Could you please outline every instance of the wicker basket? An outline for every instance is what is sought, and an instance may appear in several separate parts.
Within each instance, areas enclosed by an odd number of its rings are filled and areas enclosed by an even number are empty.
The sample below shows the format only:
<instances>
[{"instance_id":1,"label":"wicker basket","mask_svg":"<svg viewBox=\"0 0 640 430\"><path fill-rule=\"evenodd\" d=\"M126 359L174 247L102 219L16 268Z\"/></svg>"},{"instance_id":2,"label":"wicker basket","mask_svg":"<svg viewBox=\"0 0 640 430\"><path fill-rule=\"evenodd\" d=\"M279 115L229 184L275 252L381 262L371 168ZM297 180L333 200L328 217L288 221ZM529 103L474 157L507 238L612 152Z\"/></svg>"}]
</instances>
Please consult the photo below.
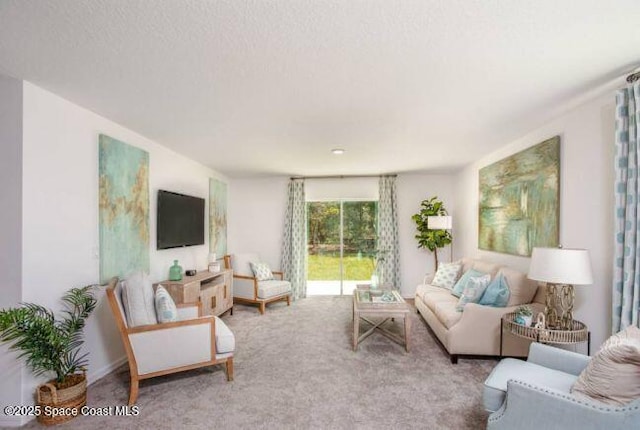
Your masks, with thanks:
<instances>
[{"instance_id":1,"label":"wicker basket","mask_svg":"<svg viewBox=\"0 0 640 430\"><path fill-rule=\"evenodd\" d=\"M37 389L37 403L41 408L41 412L37 419L41 423L45 425L50 425L59 424L70 420L76 416L80 415L80 408L86 405L87 383L85 373L72 375L67 378L68 386L64 388L56 388L55 379L41 385ZM76 411L74 413L68 413L52 416L50 409L46 406L53 408L69 408Z\"/></svg>"}]
</instances>

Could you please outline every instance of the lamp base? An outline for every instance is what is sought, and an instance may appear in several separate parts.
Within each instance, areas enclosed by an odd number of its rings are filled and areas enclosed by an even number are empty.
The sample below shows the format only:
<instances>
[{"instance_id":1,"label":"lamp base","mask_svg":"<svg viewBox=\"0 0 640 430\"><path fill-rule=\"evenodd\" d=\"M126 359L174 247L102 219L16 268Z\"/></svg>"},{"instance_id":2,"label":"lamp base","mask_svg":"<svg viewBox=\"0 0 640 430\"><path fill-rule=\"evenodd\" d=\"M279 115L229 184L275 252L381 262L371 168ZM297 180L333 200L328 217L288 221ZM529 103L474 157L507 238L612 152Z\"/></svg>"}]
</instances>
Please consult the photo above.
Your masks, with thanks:
<instances>
[{"instance_id":1,"label":"lamp base","mask_svg":"<svg viewBox=\"0 0 640 430\"><path fill-rule=\"evenodd\" d=\"M567 284L558 284L548 283L546 292L545 311L546 322L548 328L560 330L573 330L573 308L575 295L573 285Z\"/></svg>"}]
</instances>

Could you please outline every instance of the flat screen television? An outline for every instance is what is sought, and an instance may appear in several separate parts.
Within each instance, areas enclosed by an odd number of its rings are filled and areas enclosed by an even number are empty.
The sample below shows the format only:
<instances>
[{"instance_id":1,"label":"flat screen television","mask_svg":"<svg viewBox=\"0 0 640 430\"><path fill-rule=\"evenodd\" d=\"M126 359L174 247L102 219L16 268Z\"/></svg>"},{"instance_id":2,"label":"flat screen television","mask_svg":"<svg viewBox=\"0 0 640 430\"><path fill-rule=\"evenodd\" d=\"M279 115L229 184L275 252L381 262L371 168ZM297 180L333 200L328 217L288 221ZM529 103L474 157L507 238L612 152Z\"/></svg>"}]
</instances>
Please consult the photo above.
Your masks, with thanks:
<instances>
[{"instance_id":1,"label":"flat screen television","mask_svg":"<svg viewBox=\"0 0 640 430\"><path fill-rule=\"evenodd\" d=\"M204 244L205 216L205 200L201 198L180 194L159 189L157 203L157 249L164 249Z\"/></svg>"}]
</instances>

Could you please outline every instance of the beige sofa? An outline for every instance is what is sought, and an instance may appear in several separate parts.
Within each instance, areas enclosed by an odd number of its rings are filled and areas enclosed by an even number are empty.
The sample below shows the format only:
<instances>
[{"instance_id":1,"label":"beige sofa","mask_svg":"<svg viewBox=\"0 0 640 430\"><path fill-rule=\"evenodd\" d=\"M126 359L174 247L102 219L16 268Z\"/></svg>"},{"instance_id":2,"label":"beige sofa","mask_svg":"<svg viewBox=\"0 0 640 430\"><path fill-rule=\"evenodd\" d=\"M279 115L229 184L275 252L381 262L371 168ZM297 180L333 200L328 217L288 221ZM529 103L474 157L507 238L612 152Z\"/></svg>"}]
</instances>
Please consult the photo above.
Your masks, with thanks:
<instances>
[{"instance_id":1,"label":"beige sofa","mask_svg":"<svg viewBox=\"0 0 640 430\"><path fill-rule=\"evenodd\" d=\"M510 295L507 307L493 307L470 303L466 305L463 312L458 312L455 307L459 299L451 294L450 290L428 284L432 279L426 278L424 284L417 286L415 298L415 306L445 350L449 353L452 363L456 364L459 356L498 356L500 352L500 324L502 315L513 311L521 304L531 304L535 315L544 309L544 287L538 286L537 282L528 279L526 274L503 266L480 260L461 259L462 267L460 275L471 269L490 274L492 279L500 272L504 275L510 290ZM503 356L526 357L530 341L505 333L503 337Z\"/></svg>"}]
</instances>

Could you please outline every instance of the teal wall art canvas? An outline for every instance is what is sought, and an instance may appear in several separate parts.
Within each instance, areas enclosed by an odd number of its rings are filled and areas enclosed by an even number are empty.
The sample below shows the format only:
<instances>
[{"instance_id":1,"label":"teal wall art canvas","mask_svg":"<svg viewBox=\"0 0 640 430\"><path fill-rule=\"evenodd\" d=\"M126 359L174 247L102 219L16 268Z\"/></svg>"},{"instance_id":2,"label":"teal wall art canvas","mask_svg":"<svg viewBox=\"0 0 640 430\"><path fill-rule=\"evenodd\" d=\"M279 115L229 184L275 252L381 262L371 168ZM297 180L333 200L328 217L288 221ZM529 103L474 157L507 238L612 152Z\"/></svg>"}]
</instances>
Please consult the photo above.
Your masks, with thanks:
<instances>
[{"instance_id":1,"label":"teal wall art canvas","mask_svg":"<svg viewBox=\"0 0 640 430\"><path fill-rule=\"evenodd\" d=\"M216 179L210 178L209 187L209 224L210 246L210 252L216 254L219 259L227 253L227 184Z\"/></svg>"},{"instance_id":2,"label":"teal wall art canvas","mask_svg":"<svg viewBox=\"0 0 640 430\"><path fill-rule=\"evenodd\" d=\"M556 247L559 242L559 205L560 161L560 136L554 137L483 168L479 172L479 236L478 245L480 249L522 256L530 256L534 247Z\"/></svg>"},{"instance_id":3,"label":"teal wall art canvas","mask_svg":"<svg viewBox=\"0 0 640 430\"><path fill-rule=\"evenodd\" d=\"M149 249L149 187L148 182L149 156L147 152L105 135L99 135L99 228L100 250L100 279L102 283L107 282L113 276L123 277L133 270L142 270L148 273L150 265Z\"/></svg>"}]
</instances>

